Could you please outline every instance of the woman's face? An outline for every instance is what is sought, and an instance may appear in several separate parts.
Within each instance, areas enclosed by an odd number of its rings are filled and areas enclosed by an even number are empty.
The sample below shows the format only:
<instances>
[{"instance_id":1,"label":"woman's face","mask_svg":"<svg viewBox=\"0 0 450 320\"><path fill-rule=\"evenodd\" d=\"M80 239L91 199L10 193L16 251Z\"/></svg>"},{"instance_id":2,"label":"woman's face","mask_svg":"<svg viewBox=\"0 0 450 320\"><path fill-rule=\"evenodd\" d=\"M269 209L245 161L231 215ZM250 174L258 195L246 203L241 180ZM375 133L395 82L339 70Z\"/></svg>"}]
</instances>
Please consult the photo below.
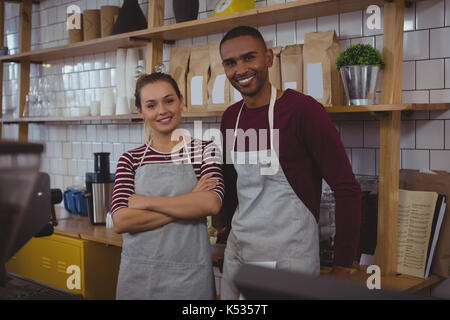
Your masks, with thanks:
<instances>
[{"instance_id":1,"label":"woman's face","mask_svg":"<svg viewBox=\"0 0 450 320\"><path fill-rule=\"evenodd\" d=\"M142 108L138 109L144 120L146 120L154 133L166 134L170 134L176 129L177 129L181 120L181 116L183 107L183 99L179 98L171 84L165 81L159 81L157 82L148 84L142 87L140 94L141 104Z\"/></svg>"}]
</instances>

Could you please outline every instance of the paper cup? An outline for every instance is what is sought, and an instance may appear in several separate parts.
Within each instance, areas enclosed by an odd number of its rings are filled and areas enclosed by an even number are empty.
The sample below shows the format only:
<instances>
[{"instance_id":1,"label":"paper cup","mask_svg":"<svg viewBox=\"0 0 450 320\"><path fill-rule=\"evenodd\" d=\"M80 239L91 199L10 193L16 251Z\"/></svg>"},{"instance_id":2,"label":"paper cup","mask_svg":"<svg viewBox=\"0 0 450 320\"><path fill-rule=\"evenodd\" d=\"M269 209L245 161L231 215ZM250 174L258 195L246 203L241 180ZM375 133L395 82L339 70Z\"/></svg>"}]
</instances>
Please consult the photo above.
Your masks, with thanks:
<instances>
[{"instance_id":1,"label":"paper cup","mask_svg":"<svg viewBox=\"0 0 450 320\"><path fill-rule=\"evenodd\" d=\"M106 89L104 89L103 92L100 108L100 115L103 116L108 116L113 115L115 114L115 110L114 95L113 90L110 88Z\"/></svg>"},{"instance_id":2,"label":"paper cup","mask_svg":"<svg viewBox=\"0 0 450 320\"><path fill-rule=\"evenodd\" d=\"M121 115L130 114L130 110L127 97L119 97L117 100L116 115Z\"/></svg>"},{"instance_id":3,"label":"paper cup","mask_svg":"<svg viewBox=\"0 0 450 320\"><path fill-rule=\"evenodd\" d=\"M91 116L99 116L100 114L100 101L92 101L90 104L90 110Z\"/></svg>"},{"instance_id":4,"label":"paper cup","mask_svg":"<svg viewBox=\"0 0 450 320\"><path fill-rule=\"evenodd\" d=\"M88 107L80 107L79 110L79 116L84 117L90 116L90 108Z\"/></svg>"}]
</instances>

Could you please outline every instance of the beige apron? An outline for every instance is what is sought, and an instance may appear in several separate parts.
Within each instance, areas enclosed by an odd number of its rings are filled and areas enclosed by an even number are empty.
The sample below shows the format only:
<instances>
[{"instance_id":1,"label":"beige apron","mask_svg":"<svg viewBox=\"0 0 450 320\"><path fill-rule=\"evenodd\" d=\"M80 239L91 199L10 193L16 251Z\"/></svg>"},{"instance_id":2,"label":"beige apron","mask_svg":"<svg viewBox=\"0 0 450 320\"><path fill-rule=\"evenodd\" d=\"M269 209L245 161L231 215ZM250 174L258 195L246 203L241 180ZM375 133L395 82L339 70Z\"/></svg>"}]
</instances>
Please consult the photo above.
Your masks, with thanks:
<instances>
[{"instance_id":1,"label":"beige apron","mask_svg":"<svg viewBox=\"0 0 450 320\"><path fill-rule=\"evenodd\" d=\"M123 245L117 291L117 299L171 299L178 300L215 299L215 287L212 267L211 250L206 225L206 218L199 219L180 219L156 229L133 234L127 233L123 234ZM182 164L169 163L165 164L150 164L137 168L135 176L135 193L147 196L176 196L191 192L196 185L198 181L191 163Z\"/></svg>"},{"instance_id":2,"label":"beige apron","mask_svg":"<svg viewBox=\"0 0 450 320\"><path fill-rule=\"evenodd\" d=\"M238 205L232 220L232 227L225 250L224 267L221 288L221 296L223 300L238 299L240 294L233 282L233 277L243 263L274 262L275 268L312 275L319 275L320 271L318 225L313 215L298 197L287 180L282 169L277 155L274 149L274 139L273 124L276 95L276 89L272 86L271 100L268 111L270 130L270 150L243 152L234 152L234 145L236 140L238 125L243 104L236 120L235 137L231 154L237 174L237 186ZM237 163L239 159L246 159L244 164Z\"/></svg>"}]
</instances>

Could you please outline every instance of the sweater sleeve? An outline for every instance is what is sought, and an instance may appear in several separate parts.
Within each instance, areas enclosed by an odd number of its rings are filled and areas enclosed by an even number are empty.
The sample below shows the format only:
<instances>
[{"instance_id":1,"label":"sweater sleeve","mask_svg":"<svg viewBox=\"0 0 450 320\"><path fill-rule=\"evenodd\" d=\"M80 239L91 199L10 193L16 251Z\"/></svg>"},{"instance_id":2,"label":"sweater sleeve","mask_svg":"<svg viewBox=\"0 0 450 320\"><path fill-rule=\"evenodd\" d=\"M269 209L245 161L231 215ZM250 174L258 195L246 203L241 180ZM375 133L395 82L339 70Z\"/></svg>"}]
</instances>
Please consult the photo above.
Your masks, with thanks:
<instances>
[{"instance_id":1,"label":"sweater sleeve","mask_svg":"<svg viewBox=\"0 0 450 320\"><path fill-rule=\"evenodd\" d=\"M233 122L230 118L230 112L224 111L221 123L222 143L223 168L223 172L225 188L225 194L222 209L220 213L221 218L225 226L227 226L228 233L231 229L231 223L233 216L238 204L237 191L236 186L237 178L237 174L232 163L228 157L232 148L232 141L228 141L226 132L227 130L227 122Z\"/></svg>"},{"instance_id":2,"label":"sweater sleeve","mask_svg":"<svg viewBox=\"0 0 450 320\"><path fill-rule=\"evenodd\" d=\"M323 177L334 193L335 201L335 213L336 233L334 241L334 264L340 266L347 267L351 267L358 248L361 216L361 189L353 174L351 165L338 133L329 116L322 105L313 98L305 96L305 104L301 107L299 116L298 129L299 134L298 138L305 143L321 172Z\"/></svg>"},{"instance_id":3,"label":"sweater sleeve","mask_svg":"<svg viewBox=\"0 0 450 320\"><path fill-rule=\"evenodd\" d=\"M210 141L203 149L203 155L202 160L200 177L210 174L212 174L212 178L218 180L219 184L213 189L211 191L217 194L222 203L223 202L224 194L224 186L222 170L222 155L217 145Z\"/></svg>"},{"instance_id":4,"label":"sweater sleeve","mask_svg":"<svg viewBox=\"0 0 450 320\"><path fill-rule=\"evenodd\" d=\"M131 154L125 152L120 158L118 162L116 171L111 203L111 213L114 214L118 210L125 207L128 207L128 199L131 195L135 193L134 182L135 173L134 173Z\"/></svg>"}]
</instances>

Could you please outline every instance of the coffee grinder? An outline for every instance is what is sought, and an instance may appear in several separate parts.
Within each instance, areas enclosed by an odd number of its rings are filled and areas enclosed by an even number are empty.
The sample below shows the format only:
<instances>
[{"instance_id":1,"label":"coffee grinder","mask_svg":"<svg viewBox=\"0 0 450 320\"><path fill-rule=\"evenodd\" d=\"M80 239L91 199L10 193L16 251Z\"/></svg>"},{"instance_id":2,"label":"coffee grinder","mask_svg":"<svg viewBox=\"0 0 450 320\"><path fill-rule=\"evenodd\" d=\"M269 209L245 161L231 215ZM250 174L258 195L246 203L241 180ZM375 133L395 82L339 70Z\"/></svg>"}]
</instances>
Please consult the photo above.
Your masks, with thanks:
<instances>
[{"instance_id":1,"label":"coffee grinder","mask_svg":"<svg viewBox=\"0 0 450 320\"><path fill-rule=\"evenodd\" d=\"M115 177L115 174L110 173L109 153L105 152L98 153L94 153L94 172L86 173L86 187L87 191L85 196L88 200L88 214L91 224L96 225L105 225L107 214L110 211L112 195Z\"/></svg>"}]
</instances>

